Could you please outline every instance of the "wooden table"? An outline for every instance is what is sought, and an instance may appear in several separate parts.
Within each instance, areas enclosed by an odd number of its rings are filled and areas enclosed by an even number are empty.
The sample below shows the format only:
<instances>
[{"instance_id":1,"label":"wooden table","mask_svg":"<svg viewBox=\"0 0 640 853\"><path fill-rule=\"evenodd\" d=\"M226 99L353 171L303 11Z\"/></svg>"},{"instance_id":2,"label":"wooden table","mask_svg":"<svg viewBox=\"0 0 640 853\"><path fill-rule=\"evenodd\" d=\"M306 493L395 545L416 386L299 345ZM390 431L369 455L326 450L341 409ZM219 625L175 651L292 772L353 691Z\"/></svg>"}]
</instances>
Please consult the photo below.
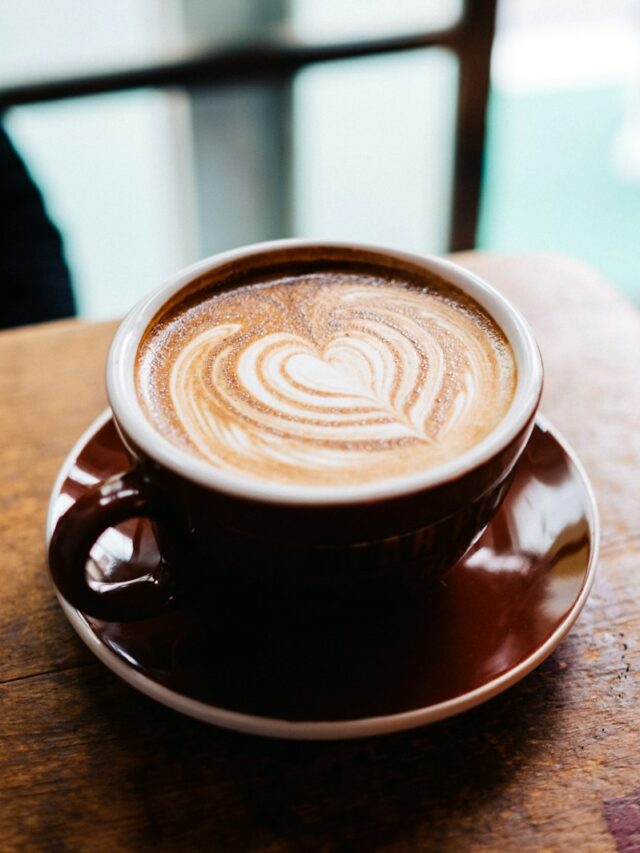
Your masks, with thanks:
<instances>
[{"instance_id":1,"label":"wooden table","mask_svg":"<svg viewBox=\"0 0 640 853\"><path fill-rule=\"evenodd\" d=\"M603 533L599 575L589 602L570 636L544 665L507 693L464 715L427 728L365 741L322 743L279 742L230 733L182 717L135 692L94 659L66 622L45 571L43 532L46 501L58 468L76 438L105 405L102 365L114 325L64 322L0 334L0 554L0 850L160 849L256 850L615 850L640 850L640 719L637 675L640 661L640 314L586 265L560 257L539 255L503 256L468 254L458 259L496 284L522 308L538 335L547 370L543 409L573 444L591 476L599 502Z\"/></svg>"}]
</instances>

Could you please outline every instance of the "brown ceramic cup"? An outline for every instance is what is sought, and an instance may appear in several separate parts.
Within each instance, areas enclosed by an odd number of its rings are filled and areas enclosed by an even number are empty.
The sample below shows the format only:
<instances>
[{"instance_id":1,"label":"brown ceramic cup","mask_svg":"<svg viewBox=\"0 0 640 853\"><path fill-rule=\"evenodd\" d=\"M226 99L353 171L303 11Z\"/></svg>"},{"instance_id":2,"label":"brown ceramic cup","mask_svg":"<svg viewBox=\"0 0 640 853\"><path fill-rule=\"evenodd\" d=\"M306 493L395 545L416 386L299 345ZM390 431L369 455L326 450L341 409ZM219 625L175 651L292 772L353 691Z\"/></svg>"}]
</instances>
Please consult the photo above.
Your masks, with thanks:
<instances>
[{"instance_id":1,"label":"brown ceramic cup","mask_svg":"<svg viewBox=\"0 0 640 853\"><path fill-rule=\"evenodd\" d=\"M60 519L50 543L49 562L54 583L67 602L87 614L114 621L144 618L187 598L205 609L222 587L259 597L330 599L410 588L441 577L468 548L490 520L507 492L515 466L531 433L542 390L542 364L534 336L517 310L490 285L449 261L366 246L289 240L251 246L211 257L183 271L138 305L123 321L113 341L107 361L107 388L114 419L131 459L131 468L92 489ZM227 474L172 444L146 419L134 388L136 356L142 336L161 308L197 288L230 281L239 285L258 274L337 262L350 268L435 275L473 297L493 317L511 343L517 366L517 386L512 404L498 427L472 449L435 467L398 479L345 488L299 489L289 485L256 482ZM153 574L112 583L90 581L85 570L92 546L106 528L136 516L151 518L163 561Z\"/></svg>"}]
</instances>

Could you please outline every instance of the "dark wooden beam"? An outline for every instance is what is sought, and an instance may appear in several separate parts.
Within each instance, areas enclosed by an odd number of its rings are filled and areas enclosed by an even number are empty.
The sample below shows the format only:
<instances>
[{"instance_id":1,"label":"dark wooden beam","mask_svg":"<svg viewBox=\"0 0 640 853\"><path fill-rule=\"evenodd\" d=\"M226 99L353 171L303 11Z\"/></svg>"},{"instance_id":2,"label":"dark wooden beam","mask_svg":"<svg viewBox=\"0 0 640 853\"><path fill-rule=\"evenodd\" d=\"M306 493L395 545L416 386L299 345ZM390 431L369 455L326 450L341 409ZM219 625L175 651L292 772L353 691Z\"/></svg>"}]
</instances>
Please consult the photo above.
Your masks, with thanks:
<instances>
[{"instance_id":1,"label":"dark wooden beam","mask_svg":"<svg viewBox=\"0 0 640 853\"><path fill-rule=\"evenodd\" d=\"M383 54L432 46L449 46L455 50L462 28L457 25L441 30L365 40L325 43L311 43L299 41L287 36L274 36L254 43L206 50L162 63L52 80L46 79L0 88L0 109L21 105L149 87L212 87L259 80L287 78L300 68L313 63Z\"/></svg>"},{"instance_id":2,"label":"dark wooden beam","mask_svg":"<svg viewBox=\"0 0 640 853\"><path fill-rule=\"evenodd\" d=\"M496 0L467 0L465 8L465 25L461 31L457 49L460 64L459 75L453 197L450 236L449 244L452 251L466 250L475 247L483 168L485 144L486 115L490 78L490 60L495 27Z\"/></svg>"}]
</instances>

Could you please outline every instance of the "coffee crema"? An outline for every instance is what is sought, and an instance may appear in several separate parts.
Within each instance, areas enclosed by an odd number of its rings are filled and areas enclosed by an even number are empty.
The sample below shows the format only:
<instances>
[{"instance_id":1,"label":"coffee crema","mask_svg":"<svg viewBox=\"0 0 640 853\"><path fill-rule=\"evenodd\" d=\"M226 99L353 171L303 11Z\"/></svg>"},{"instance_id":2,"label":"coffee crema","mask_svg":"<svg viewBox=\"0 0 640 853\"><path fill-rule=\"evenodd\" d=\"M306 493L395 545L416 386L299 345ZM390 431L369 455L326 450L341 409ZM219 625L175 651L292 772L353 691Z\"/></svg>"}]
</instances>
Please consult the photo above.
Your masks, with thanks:
<instances>
[{"instance_id":1,"label":"coffee crema","mask_svg":"<svg viewBox=\"0 0 640 853\"><path fill-rule=\"evenodd\" d=\"M139 346L136 369L137 394L148 419L170 442L206 461L216 469L254 480L309 486L359 485L414 474L462 454L488 435L503 419L514 396L517 369L511 348L500 328L474 300L436 277L411 281L385 274L345 268L271 277L223 290L205 286L181 298L150 324Z\"/></svg>"}]
</instances>

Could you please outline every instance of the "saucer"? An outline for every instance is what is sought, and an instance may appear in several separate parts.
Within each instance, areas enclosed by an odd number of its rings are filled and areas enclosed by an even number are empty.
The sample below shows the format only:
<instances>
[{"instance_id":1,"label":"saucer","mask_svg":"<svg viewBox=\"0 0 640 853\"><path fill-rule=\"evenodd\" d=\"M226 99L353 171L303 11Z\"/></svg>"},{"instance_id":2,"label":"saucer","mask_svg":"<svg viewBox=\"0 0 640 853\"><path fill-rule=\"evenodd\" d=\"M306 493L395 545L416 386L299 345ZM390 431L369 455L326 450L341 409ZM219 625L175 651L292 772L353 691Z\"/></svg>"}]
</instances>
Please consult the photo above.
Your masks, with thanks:
<instances>
[{"instance_id":1,"label":"saucer","mask_svg":"<svg viewBox=\"0 0 640 853\"><path fill-rule=\"evenodd\" d=\"M355 618L345 608L311 614L286 625L240 613L204 630L200 617L186 608L136 623L108 623L86 616L60 599L65 614L81 638L100 660L130 685L167 706L208 723L253 734L294 739L346 739L387 733L420 726L460 713L504 691L540 664L566 636L585 603L595 575L599 534L595 500L585 472L569 446L545 418L538 416L532 437L518 465L514 482L500 510L475 544L439 583L409 603L362 606ZM51 494L47 524L48 539L59 517L93 485L130 466L109 410L93 423L66 458ZM133 519L106 531L92 550L92 560L105 575L120 572L139 574L158 564L159 555L151 527L145 519Z\"/></svg>"}]
</instances>

